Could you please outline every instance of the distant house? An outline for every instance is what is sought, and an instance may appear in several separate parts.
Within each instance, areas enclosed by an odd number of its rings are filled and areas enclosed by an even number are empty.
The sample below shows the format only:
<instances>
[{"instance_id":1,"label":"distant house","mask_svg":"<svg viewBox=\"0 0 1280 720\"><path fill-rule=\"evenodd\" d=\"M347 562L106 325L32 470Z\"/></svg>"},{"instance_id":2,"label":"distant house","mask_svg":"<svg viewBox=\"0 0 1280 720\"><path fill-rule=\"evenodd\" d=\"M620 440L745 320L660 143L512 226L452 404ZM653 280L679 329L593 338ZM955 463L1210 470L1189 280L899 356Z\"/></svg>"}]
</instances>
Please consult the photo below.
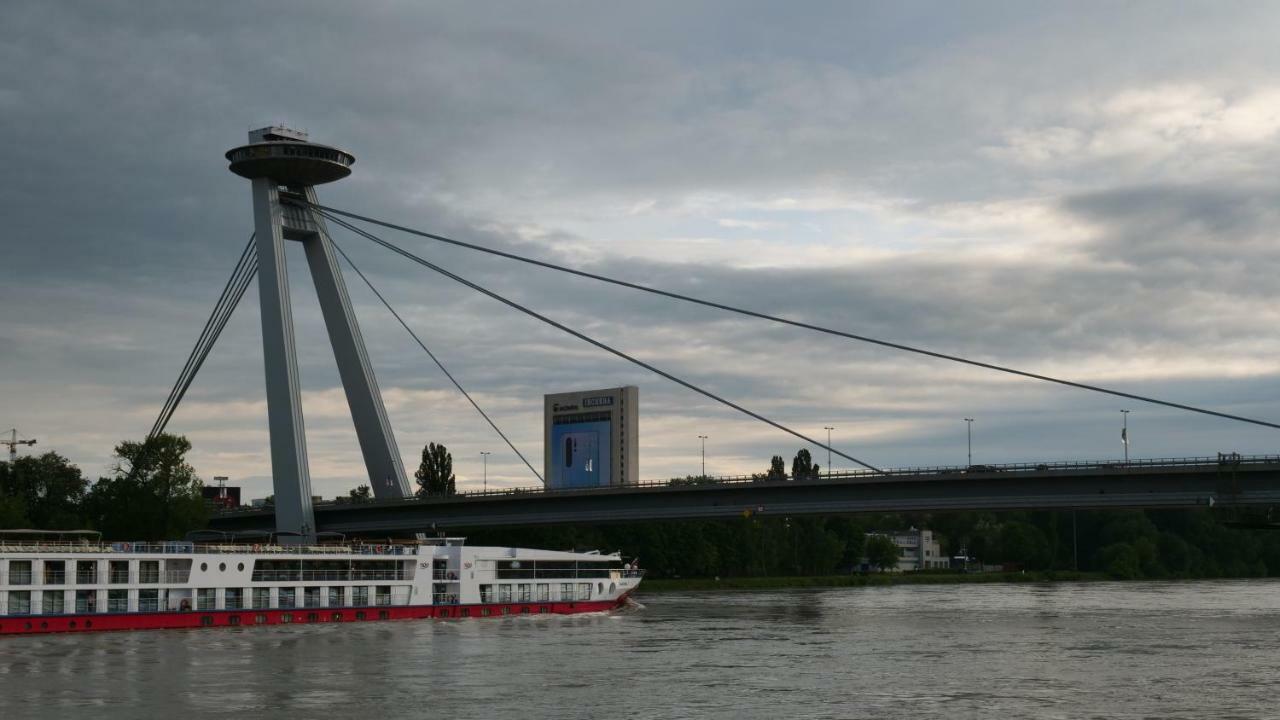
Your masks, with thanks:
<instances>
[{"instance_id":1,"label":"distant house","mask_svg":"<svg viewBox=\"0 0 1280 720\"><path fill-rule=\"evenodd\" d=\"M915 571L925 569L948 569L951 564L951 559L942 553L940 545L935 539L931 530L911 528L907 530L895 531L876 531L865 533L868 538L876 536L886 537L892 540L899 550L898 571ZM860 559L859 569L864 572L874 570L866 556Z\"/></svg>"}]
</instances>

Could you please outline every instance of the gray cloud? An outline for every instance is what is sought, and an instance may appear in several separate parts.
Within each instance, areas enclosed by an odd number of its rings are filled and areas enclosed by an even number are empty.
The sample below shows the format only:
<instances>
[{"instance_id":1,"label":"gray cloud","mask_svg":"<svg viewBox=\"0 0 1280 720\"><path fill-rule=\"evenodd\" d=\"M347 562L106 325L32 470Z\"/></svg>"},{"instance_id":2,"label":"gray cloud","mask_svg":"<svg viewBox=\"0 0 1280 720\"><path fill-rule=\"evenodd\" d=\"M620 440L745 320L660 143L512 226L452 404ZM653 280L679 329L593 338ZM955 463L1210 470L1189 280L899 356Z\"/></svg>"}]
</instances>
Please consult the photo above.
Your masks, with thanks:
<instances>
[{"instance_id":1,"label":"gray cloud","mask_svg":"<svg viewBox=\"0 0 1280 720\"><path fill-rule=\"evenodd\" d=\"M733 4L476 6L278 3L267 17L257 4L20 3L6 8L0 36L0 130L6 139L0 345L0 417L98 471L115 441L145 432L250 229L247 186L226 172L222 153L263 122L288 121L357 153L356 174L321 193L333 205L629 279L861 333L1266 417L1277 416L1274 325L1276 120L1280 112L1274 7L1079 3L1064 9L979 3L951 12L930 3L887 6ZM964 415L980 417L983 459L1116 455L1116 402L824 338L484 258L388 232L385 236L570 324L810 431L835 423L849 448L883 465L961 461ZM662 477L692 468L696 433L711 434L719 472L744 471L799 444L585 347L338 231L337 238L532 456L540 452L540 394L577 385L642 384L645 476ZM200 472L260 479L267 473L255 294L251 291L174 423L195 440ZM428 438L449 442L463 469L495 440L352 276L352 290L406 456ZM317 486L327 494L351 485L358 458L303 263L290 259ZM1147 454L1271 449L1271 435L1152 409L1135 414L1135 449ZM524 483L517 461L495 454L490 477Z\"/></svg>"}]
</instances>

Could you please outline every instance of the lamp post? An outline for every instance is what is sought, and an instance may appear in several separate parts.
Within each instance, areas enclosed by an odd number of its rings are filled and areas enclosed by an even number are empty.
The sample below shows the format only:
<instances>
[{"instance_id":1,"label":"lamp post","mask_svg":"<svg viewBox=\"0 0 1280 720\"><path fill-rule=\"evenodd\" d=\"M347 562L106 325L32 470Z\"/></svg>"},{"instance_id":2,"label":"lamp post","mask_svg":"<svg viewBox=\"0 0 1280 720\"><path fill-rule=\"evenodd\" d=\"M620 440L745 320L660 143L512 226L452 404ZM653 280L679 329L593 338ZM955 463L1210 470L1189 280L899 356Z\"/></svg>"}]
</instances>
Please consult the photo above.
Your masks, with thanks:
<instances>
[{"instance_id":1,"label":"lamp post","mask_svg":"<svg viewBox=\"0 0 1280 720\"><path fill-rule=\"evenodd\" d=\"M827 432L827 445L828 463L827 474L830 478L832 465L831 452L831 431L836 428L829 426L824 426L824 428Z\"/></svg>"},{"instance_id":2,"label":"lamp post","mask_svg":"<svg viewBox=\"0 0 1280 720\"><path fill-rule=\"evenodd\" d=\"M701 435L696 436L701 440L701 478L706 479L705 464L705 442L708 437L709 436Z\"/></svg>"},{"instance_id":3,"label":"lamp post","mask_svg":"<svg viewBox=\"0 0 1280 720\"><path fill-rule=\"evenodd\" d=\"M972 418L964 418L967 425L968 464L968 466L972 467L972 424L975 420Z\"/></svg>"},{"instance_id":4,"label":"lamp post","mask_svg":"<svg viewBox=\"0 0 1280 720\"><path fill-rule=\"evenodd\" d=\"M1123 419L1122 434L1122 441L1124 448L1124 459L1126 466L1129 462L1129 439L1127 435L1127 418L1130 410L1126 409L1121 409Z\"/></svg>"},{"instance_id":5,"label":"lamp post","mask_svg":"<svg viewBox=\"0 0 1280 720\"><path fill-rule=\"evenodd\" d=\"M487 494L487 456L492 453L485 451L481 451L480 454L482 455L483 465L483 484L484 490Z\"/></svg>"}]
</instances>

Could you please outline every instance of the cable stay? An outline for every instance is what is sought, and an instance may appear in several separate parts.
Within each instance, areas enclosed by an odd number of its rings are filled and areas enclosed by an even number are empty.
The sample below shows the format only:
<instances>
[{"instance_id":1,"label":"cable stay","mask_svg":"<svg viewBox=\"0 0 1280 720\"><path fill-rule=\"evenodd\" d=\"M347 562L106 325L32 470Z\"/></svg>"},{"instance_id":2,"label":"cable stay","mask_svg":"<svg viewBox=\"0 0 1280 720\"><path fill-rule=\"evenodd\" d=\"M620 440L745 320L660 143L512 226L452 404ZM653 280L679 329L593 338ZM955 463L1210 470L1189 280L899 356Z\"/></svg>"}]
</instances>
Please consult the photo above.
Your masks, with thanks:
<instances>
[{"instance_id":1,"label":"cable stay","mask_svg":"<svg viewBox=\"0 0 1280 720\"><path fill-rule=\"evenodd\" d=\"M545 485L545 481L542 476L470 394L459 382L436 355L431 351L363 272L356 265L346 253L336 242L329 238L332 245L352 269L365 283L391 314L457 389L480 415L539 480Z\"/></svg>"},{"instance_id":2,"label":"cable stay","mask_svg":"<svg viewBox=\"0 0 1280 720\"><path fill-rule=\"evenodd\" d=\"M1046 375L834 329L635 283L624 280L454 239L323 205L304 203L312 208L448 244L630 289L834 336L902 351L1079 389L1210 416L1271 428L1280 429L1280 424L1094 385Z\"/></svg>"},{"instance_id":3,"label":"cable stay","mask_svg":"<svg viewBox=\"0 0 1280 720\"><path fill-rule=\"evenodd\" d=\"M198 372L257 272L257 257L252 234L191 352L147 438L149 440L163 432Z\"/></svg>"},{"instance_id":4,"label":"cable stay","mask_svg":"<svg viewBox=\"0 0 1280 720\"><path fill-rule=\"evenodd\" d=\"M779 423L661 369L565 325L458 275L374 235L324 210L320 205L310 205L325 218L352 231L381 246L525 314L678 384L811 444L875 472L883 474L883 470Z\"/></svg>"}]
</instances>

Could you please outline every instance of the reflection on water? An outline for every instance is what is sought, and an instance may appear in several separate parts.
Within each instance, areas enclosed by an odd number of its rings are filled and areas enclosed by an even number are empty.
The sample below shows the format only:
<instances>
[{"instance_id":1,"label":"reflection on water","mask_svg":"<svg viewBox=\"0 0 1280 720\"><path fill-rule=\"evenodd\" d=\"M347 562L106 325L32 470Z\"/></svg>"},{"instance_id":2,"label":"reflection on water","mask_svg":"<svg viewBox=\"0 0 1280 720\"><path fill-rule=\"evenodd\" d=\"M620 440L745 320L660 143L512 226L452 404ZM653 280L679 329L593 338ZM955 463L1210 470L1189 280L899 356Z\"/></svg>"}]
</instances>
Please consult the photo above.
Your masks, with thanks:
<instances>
[{"instance_id":1,"label":"reflection on water","mask_svg":"<svg viewBox=\"0 0 1280 720\"><path fill-rule=\"evenodd\" d=\"M643 607L612 615L465 621L430 621L0 638L0 718L90 716L102 718L237 716L283 710L330 717L519 718L852 718L1280 717L1280 583L1265 581L1040 585L928 586L642 596Z\"/></svg>"}]
</instances>

